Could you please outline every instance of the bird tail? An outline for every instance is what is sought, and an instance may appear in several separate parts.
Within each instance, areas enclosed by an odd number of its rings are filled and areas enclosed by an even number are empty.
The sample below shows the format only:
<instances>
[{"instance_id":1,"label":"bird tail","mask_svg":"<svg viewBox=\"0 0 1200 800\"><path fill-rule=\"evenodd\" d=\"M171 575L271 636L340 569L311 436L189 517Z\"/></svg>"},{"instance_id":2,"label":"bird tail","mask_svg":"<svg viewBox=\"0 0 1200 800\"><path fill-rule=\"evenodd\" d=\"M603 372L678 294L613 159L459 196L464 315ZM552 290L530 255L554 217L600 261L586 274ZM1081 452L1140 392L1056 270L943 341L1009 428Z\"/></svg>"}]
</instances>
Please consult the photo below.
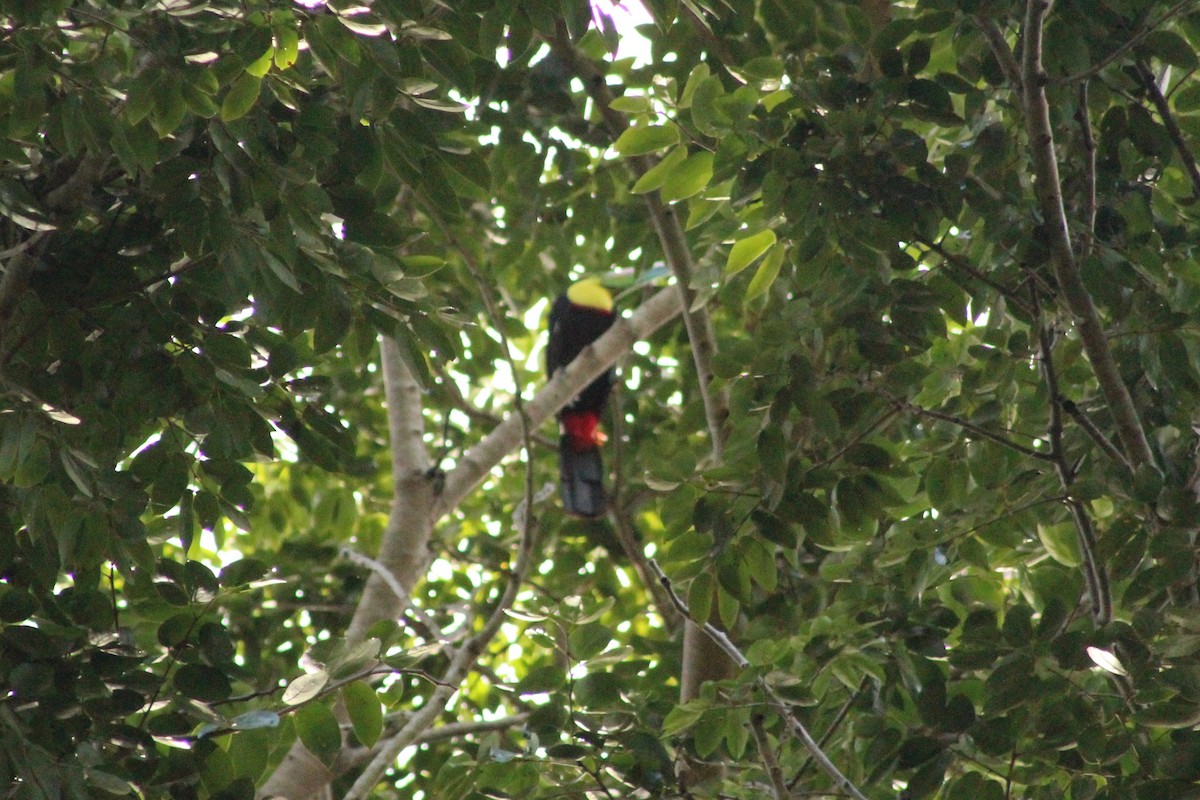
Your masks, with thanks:
<instances>
[{"instance_id":1,"label":"bird tail","mask_svg":"<svg viewBox=\"0 0 1200 800\"><path fill-rule=\"evenodd\" d=\"M607 507L607 499L604 487L604 468L600 449L595 443L580 449L568 434L563 434L560 439L559 449L560 463L560 492L564 509L567 513L583 517L594 518L604 514Z\"/></svg>"},{"instance_id":2,"label":"bird tail","mask_svg":"<svg viewBox=\"0 0 1200 800\"><path fill-rule=\"evenodd\" d=\"M559 443L560 467L560 492L566 513L588 518L601 516L607 508L607 499L603 484L605 475L600 447L605 440L604 434L598 429L599 415L593 412L569 411L562 414L563 432Z\"/></svg>"}]
</instances>

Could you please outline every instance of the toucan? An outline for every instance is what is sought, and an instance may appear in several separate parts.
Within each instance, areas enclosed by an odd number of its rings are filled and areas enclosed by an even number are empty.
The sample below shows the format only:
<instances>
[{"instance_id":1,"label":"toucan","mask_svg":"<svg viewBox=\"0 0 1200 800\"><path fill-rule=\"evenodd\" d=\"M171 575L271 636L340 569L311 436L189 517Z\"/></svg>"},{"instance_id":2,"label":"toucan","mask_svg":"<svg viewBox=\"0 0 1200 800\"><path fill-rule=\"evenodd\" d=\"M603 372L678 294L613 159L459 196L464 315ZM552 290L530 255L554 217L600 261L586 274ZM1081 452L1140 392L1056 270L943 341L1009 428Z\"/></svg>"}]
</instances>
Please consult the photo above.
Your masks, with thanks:
<instances>
[{"instance_id":1,"label":"toucan","mask_svg":"<svg viewBox=\"0 0 1200 800\"><path fill-rule=\"evenodd\" d=\"M560 431L559 449L561 498L565 512L582 517L593 518L603 515L608 505L604 487L604 470L600 447L606 438L599 428L600 417L608 401L614 377L611 369L603 373L559 411ZM606 332L615 320L613 297L597 278L586 278L573 284L554 301L550 311L547 356L547 372L549 377L573 361L581 351Z\"/></svg>"}]
</instances>

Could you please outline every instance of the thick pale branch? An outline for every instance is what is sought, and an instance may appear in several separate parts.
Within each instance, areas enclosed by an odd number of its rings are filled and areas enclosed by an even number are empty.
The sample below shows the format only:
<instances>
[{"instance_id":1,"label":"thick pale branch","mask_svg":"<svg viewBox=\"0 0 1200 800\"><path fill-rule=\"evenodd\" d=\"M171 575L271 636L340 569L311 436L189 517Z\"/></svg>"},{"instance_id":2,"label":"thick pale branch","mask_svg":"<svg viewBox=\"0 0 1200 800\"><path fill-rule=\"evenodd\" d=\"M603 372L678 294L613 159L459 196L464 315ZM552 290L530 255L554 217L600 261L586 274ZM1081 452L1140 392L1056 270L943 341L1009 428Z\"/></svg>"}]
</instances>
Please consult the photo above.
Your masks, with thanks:
<instances>
[{"instance_id":1,"label":"thick pale branch","mask_svg":"<svg viewBox=\"0 0 1200 800\"><path fill-rule=\"evenodd\" d=\"M415 711L398 733L381 746L344 796L343 800L360 800L372 792L390 766L405 748L415 743L444 710L452 695L459 690L461 683L508 617L506 612L511 608L534 563L536 526L527 523L523 529L515 566L509 575L502 595L488 616L481 629L455 653L433 692L421 707Z\"/></svg>"},{"instance_id":2,"label":"thick pale branch","mask_svg":"<svg viewBox=\"0 0 1200 800\"><path fill-rule=\"evenodd\" d=\"M434 519L431 513L434 497L432 482L429 478L430 460L424 442L424 421L420 387L399 346L388 337L381 340L381 353L391 446L393 478L393 500L378 559L409 592L421 576ZM349 641L357 641L371 625L382 619L395 617L400 609L399 600L389 585L374 573L368 582L347 634Z\"/></svg>"},{"instance_id":3,"label":"thick pale branch","mask_svg":"<svg viewBox=\"0 0 1200 800\"><path fill-rule=\"evenodd\" d=\"M626 318L619 319L603 336L583 351L579 357L565 368L557 371L554 376L524 407L530 427L535 427L551 416L632 347L633 343L648 336L677 315L681 305L678 293L671 287L658 292ZM446 476L444 488L434 504L434 517L439 518L454 509L503 457L521 444L521 421L518 416L510 414L487 436L464 454L458 466Z\"/></svg>"},{"instance_id":4,"label":"thick pale branch","mask_svg":"<svg viewBox=\"0 0 1200 800\"><path fill-rule=\"evenodd\" d=\"M1047 79L1042 65L1043 29L1049 4L1046 0L1028 0L1026 12L1022 63L1023 102L1028 137L1033 159L1037 193L1049 246L1051 262L1061 294L1073 316L1086 354L1096 375L1102 393L1115 423L1123 451L1134 467L1154 463L1153 455L1134 404L1110 350L1098 312L1082 278L1072 245L1062 195L1047 95L1045 89Z\"/></svg>"},{"instance_id":5,"label":"thick pale branch","mask_svg":"<svg viewBox=\"0 0 1200 800\"><path fill-rule=\"evenodd\" d=\"M400 349L393 340L381 339L381 354L391 446L393 478L393 497L391 510L376 562L386 569L388 578L373 570L346 633L347 641L359 641L376 621L400 616L406 598L423 571L434 519L430 513L434 495L428 475L429 459L424 444L424 427L420 388ZM328 784L334 775L297 741L261 789L261 796L306 797Z\"/></svg>"}]
</instances>

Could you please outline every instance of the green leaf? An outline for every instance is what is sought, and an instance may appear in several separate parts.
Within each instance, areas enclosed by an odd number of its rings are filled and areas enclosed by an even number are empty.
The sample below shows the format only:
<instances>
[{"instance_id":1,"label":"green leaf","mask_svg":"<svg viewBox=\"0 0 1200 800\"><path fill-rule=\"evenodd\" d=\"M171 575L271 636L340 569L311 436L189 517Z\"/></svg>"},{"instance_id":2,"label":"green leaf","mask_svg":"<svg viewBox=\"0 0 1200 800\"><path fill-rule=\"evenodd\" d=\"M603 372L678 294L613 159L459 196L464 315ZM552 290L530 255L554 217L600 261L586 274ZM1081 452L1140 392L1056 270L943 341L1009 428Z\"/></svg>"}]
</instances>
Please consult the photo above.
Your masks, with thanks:
<instances>
[{"instance_id":1,"label":"green leaf","mask_svg":"<svg viewBox=\"0 0 1200 800\"><path fill-rule=\"evenodd\" d=\"M568 638L571 655L578 660L585 660L591 658L604 650L612 639L613 635L611 630L603 625L593 622L578 627L572 630Z\"/></svg>"},{"instance_id":2,"label":"green leaf","mask_svg":"<svg viewBox=\"0 0 1200 800\"><path fill-rule=\"evenodd\" d=\"M248 73L244 73L232 83L221 105L220 116L223 121L229 122L245 116L257 102L261 89L262 79Z\"/></svg>"},{"instance_id":3,"label":"green leaf","mask_svg":"<svg viewBox=\"0 0 1200 800\"><path fill-rule=\"evenodd\" d=\"M701 572L693 578L689 587L687 601L688 610L693 619L703 622L708 621L711 616L712 604L714 593L714 581L710 572Z\"/></svg>"},{"instance_id":4,"label":"green leaf","mask_svg":"<svg viewBox=\"0 0 1200 800\"><path fill-rule=\"evenodd\" d=\"M1160 29L1151 32L1143 38L1140 46L1152 52L1154 56L1165 63L1189 70L1197 68L1200 64L1194 48L1179 34L1169 30Z\"/></svg>"},{"instance_id":5,"label":"green leaf","mask_svg":"<svg viewBox=\"0 0 1200 800\"><path fill-rule=\"evenodd\" d=\"M273 48L269 47L263 54L245 68L245 73L256 78L263 78L269 71L272 63L274 52Z\"/></svg>"},{"instance_id":6,"label":"green leaf","mask_svg":"<svg viewBox=\"0 0 1200 800\"><path fill-rule=\"evenodd\" d=\"M377 742L383 731L383 715L382 704L376 692L365 681L356 681L341 688L341 695L355 735L359 742L370 749Z\"/></svg>"},{"instance_id":7,"label":"green leaf","mask_svg":"<svg viewBox=\"0 0 1200 800\"><path fill-rule=\"evenodd\" d=\"M601 708L611 706L620 702L622 688L621 683L612 672L593 672L576 681L574 686L576 698L584 707Z\"/></svg>"},{"instance_id":8,"label":"green leaf","mask_svg":"<svg viewBox=\"0 0 1200 800\"><path fill-rule=\"evenodd\" d=\"M661 188L666 181L671 172L687 159L688 154L686 146L681 146L674 149L658 163L645 172L634 184L630 191L635 194L644 194Z\"/></svg>"},{"instance_id":9,"label":"green leaf","mask_svg":"<svg viewBox=\"0 0 1200 800\"><path fill-rule=\"evenodd\" d=\"M338 723L331 709L323 704L311 704L300 709L293 717L298 737L306 749L326 766L332 766L342 748L342 738Z\"/></svg>"},{"instance_id":10,"label":"green leaf","mask_svg":"<svg viewBox=\"0 0 1200 800\"><path fill-rule=\"evenodd\" d=\"M706 188L713 177L713 169L714 153L703 151L689 156L682 164L670 170L665 179L661 192L662 200L669 202L677 201L693 196Z\"/></svg>"},{"instance_id":11,"label":"green leaf","mask_svg":"<svg viewBox=\"0 0 1200 800\"><path fill-rule=\"evenodd\" d=\"M614 98L609 107L624 114L637 115L650 112L653 109L649 98L643 95L628 95Z\"/></svg>"},{"instance_id":12,"label":"green leaf","mask_svg":"<svg viewBox=\"0 0 1200 800\"><path fill-rule=\"evenodd\" d=\"M948 458L938 457L931 461L925 473L924 486L933 507L945 511L957 508L965 500L969 478L969 471L966 464Z\"/></svg>"},{"instance_id":13,"label":"green leaf","mask_svg":"<svg viewBox=\"0 0 1200 800\"><path fill-rule=\"evenodd\" d=\"M319 695L321 691L329 681L329 675L323 669L297 677L289 684L281 698L286 705L299 705L308 701Z\"/></svg>"},{"instance_id":14,"label":"green leaf","mask_svg":"<svg viewBox=\"0 0 1200 800\"><path fill-rule=\"evenodd\" d=\"M771 248L776 243L776 235L774 231L768 228L737 241L731 249L726 263L725 270L726 275L734 275L747 267Z\"/></svg>"},{"instance_id":15,"label":"green leaf","mask_svg":"<svg viewBox=\"0 0 1200 800\"><path fill-rule=\"evenodd\" d=\"M677 104L677 108L681 110L685 110L691 107L693 99L699 85L711 76L711 70L708 64L704 62L700 62L691 71L678 100Z\"/></svg>"},{"instance_id":16,"label":"green leaf","mask_svg":"<svg viewBox=\"0 0 1200 800\"><path fill-rule=\"evenodd\" d=\"M267 709L256 709L239 715L230 721L230 727L236 730L251 730L278 727L281 718L278 713Z\"/></svg>"},{"instance_id":17,"label":"green leaf","mask_svg":"<svg viewBox=\"0 0 1200 800\"><path fill-rule=\"evenodd\" d=\"M748 285L743 299L743 303L749 303L767 292L777 279L787 254L786 247L777 244L772 246L769 253L759 266Z\"/></svg>"},{"instance_id":18,"label":"green leaf","mask_svg":"<svg viewBox=\"0 0 1200 800\"><path fill-rule=\"evenodd\" d=\"M276 67L282 70L292 67L298 59L299 49L299 37L295 29L291 27L279 27L274 30L275 44L273 56Z\"/></svg>"},{"instance_id":19,"label":"green leaf","mask_svg":"<svg viewBox=\"0 0 1200 800\"><path fill-rule=\"evenodd\" d=\"M1038 523L1037 528L1037 535L1049 555L1056 561L1068 567L1078 567L1081 563L1081 557L1078 546L1077 534L1073 522L1063 522L1054 524L1046 524Z\"/></svg>"},{"instance_id":20,"label":"green leaf","mask_svg":"<svg viewBox=\"0 0 1200 800\"><path fill-rule=\"evenodd\" d=\"M188 106L176 79L169 81L163 79L155 87L155 103L153 112L151 116L151 124L157 134L164 138L180 126L188 110Z\"/></svg>"},{"instance_id":21,"label":"green leaf","mask_svg":"<svg viewBox=\"0 0 1200 800\"><path fill-rule=\"evenodd\" d=\"M711 704L707 700L697 699L672 708L664 719L662 724L663 734L667 736L673 736L698 722L709 709Z\"/></svg>"},{"instance_id":22,"label":"green leaf","mask_svg":"<svg viewBox=\"0 0 1200 800\"><path fill-rule=\"evenodd\" d=\"M562 668L557 665L542 665L531 670L514 686L517 693L522 695L547 693L555 691L563 687L566 682L566 674Z\"/></svg>"},{"instance_id":23,"label":"green leaf","mask_svg":"<svg viewBox=\"0 0 1200 800\"><path fill-rule=\"evenodd\" d=\"M657 126L642 126L628 129L619 136L613 146L620 155L627 157L646 155L678 144L680 140L680 134L678 129L672 122Z\"/></svg>"},{"instance_id":24,"label":"green leaf","mask_svg":"<svg viewBox=\"0 0 1200 800\"><path fill-rule=\"evenodd\" d=\"M210 666L195 664L185 664L178 669L173 679L175 687L185 696L203 702L215 702L226 700L232 693L232 686L227 676L220 670Z\"/></svg>"},{"instance_id":25,"label":"green leaf","mask_svg":"<svg viewBox=\"0 0 1200 800\"><path fill-rule=\"evenodd\" d=\"M721 587L717 586L718 614L722 624L725 628L730 629L735 626L740 613L741 605L738 599Z\"/></svg>"},{"instance_id":26,"label":"green leaf","mask_svg":"<svg viewBox=\"0 0 1200 800\"><path fill-rule=\"evenodd\" d=\"M707 136L719 137L727 133L731 123L730 117L721 106L721 102L725 97L725 91L720 79L715 76L709 76L698 82L692 97L691 112L693 121L700 132Z\"/></svg>"}]
</instances>

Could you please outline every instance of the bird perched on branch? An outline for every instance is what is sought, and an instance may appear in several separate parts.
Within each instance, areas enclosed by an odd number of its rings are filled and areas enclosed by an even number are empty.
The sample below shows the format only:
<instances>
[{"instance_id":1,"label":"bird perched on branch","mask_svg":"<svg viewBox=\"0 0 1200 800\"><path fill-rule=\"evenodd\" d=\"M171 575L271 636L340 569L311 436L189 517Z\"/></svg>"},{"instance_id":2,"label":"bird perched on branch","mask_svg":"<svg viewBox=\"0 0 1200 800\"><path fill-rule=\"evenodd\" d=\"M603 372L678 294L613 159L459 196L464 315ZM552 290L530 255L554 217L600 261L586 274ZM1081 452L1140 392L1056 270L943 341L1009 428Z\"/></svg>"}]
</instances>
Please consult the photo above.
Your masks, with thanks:
<instances>
[{"instance_id":1,"label":"bird perched on branch","mask_svg":"<svg viewBox=\"0 0 1200 800\"><path fill-rule=\"evenodd\" d=\"M606 511L607 502L604 486L604 470L600 447L606 438L599 428L600 416L609 398L614 375L611 368L599 376L559 412L560 428L560 492L564 508L569 513L584 517L598 517ZM547 373L551 378L557 370L566 366L613 324L615 318L613 296L594 278L586 278L574 284L552 304L549 321L549 339L547 351Z\"/></svg>"}]
</instances>

